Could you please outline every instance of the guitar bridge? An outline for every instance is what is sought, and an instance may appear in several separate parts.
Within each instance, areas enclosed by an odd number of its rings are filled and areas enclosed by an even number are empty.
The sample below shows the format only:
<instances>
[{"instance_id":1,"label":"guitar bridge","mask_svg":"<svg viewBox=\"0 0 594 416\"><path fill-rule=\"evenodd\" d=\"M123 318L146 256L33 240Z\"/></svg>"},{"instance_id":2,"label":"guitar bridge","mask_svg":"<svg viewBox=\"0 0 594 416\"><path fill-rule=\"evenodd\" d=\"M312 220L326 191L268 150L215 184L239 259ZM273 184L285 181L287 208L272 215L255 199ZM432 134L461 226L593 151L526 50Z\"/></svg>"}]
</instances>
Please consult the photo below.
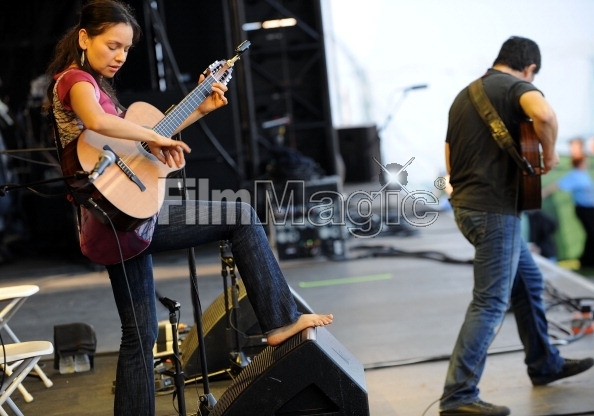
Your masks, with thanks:
<instances>
[{"instance_id":1,"label":"guitar bridge","mask_svg":"<svg viewBox=\"0 0 594 416\"><path fill-rule=\"evenodd\" d=\"M146 187L140 180L133 171L108 145L104 145L103 148L105 150L109 150L115 155L116 159L115 163L129 179L137 185L141 191L145 192Z\"/></svg>"}]
</instances>

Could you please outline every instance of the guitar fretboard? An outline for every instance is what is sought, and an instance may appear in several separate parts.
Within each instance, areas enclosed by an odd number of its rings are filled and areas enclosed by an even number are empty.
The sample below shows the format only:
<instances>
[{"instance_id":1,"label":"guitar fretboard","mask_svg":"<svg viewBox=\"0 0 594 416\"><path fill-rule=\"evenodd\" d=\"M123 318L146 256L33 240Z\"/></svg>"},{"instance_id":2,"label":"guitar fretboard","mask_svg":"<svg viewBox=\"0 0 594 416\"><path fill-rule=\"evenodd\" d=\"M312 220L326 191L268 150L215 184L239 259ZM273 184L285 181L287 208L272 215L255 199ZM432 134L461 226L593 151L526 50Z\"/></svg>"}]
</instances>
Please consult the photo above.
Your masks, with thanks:
<instances>
[{"instance_id":1,"label":"guitar fretboard","mask_svg":"<svg viewBox=\"0 0 594 416\"><path fill-rule=\"evenodd\" d=\"M195 88L158 123L154 126L153 130L165 137L171 137L178 128L201 103L210 95L212 86L217 80L210 74L206 79Z\"/></svg>"}]
</instances>

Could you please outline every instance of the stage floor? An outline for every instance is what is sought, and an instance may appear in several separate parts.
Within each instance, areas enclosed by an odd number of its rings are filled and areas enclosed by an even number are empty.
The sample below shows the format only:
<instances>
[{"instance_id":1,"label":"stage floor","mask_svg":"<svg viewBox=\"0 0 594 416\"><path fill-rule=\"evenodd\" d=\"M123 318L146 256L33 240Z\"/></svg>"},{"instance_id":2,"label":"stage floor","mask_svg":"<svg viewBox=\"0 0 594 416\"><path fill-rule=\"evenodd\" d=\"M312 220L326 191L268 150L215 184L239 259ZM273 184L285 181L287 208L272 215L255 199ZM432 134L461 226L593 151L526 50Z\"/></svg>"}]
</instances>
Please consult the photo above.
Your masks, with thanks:
<instances>
[{"instance_id":1,"label":"stage floor","mask_svg":"<svg viewBox=\"0 0 594 416\"><path fill-rule=\"evenodd\" d=\"M411 236L392 236L349 240L348 260L336 261L320 257L280 262L289 284L315 312L335 314L335 322L326 329L364 366L370 414L376 416L392 415L407 416L437 415L448 358L469 300L472 281L472 247L459 235L450 213L441 212L437 221ZM119 340L119 323L106 272L79 261L35 255L0 267L2 285L37 284L41 291L28 299L9 324L21 340L53 340L54 325L77 322L87 323L95 329L98 342L94 371L63 376L53 369L53 357L45 357L42 364L55 385L47 390L37 378L29 377L24 384L36 400L25 404L17 391L12 396L23 412L29 415L107 415L111 413L113 397L112 391ZM594 415L594 370L544 387L532 387L527 375L513 317L508 315L494 342L480 386L482 400L509 406L514 416ZM181 302L181 323L192 324L192 313L186 252L177 252L155 257L155 276L159 294ZM550 300L584 298L594 298L594 286L591 281L537 257L548 283ZM217 244L196 250L200 296L203 309L207 308L222 291L221 267ZM561 330L570 328L571 312L563 308L556 308L549 313L554 335L563 355L572 359L594 355L594 336L590 335L574 340ZM198 397L204 393L202 383L186 384L187 415L198 413ZM157 397L158 416L176 415L176 400L171 393ZM226 390L230 380L211 382L211 392L216 399ZM160 319L168 320L168 311L162 307Z\"/></svg>"}]
</instances>

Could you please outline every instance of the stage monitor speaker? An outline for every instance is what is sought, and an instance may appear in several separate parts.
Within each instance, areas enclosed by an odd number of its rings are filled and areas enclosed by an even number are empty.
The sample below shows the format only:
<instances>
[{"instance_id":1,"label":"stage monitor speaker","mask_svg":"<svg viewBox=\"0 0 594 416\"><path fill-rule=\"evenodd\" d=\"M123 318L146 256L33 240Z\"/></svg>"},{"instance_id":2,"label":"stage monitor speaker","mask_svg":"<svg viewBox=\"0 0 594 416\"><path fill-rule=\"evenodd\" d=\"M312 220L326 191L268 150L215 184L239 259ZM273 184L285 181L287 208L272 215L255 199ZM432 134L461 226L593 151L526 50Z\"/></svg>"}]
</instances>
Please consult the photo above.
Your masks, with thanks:
<instances>
[{"instance_id":1,"label":"stage monitor speaker","mask_svg":"<svg viewBox=\"0 0 594 416\"><path fill-rule=\"evenodd\" d=\"M249 300L242 280L238 278L238 308L231 311L237 314L237 326L236 333L239 338L239 347L241 351L236 351L237 344L231 334L226 321L225 296L222 292L202 314L202 323L207 360L206 365L209 377L226 375L232 368L232 352L241 352L246 358L250 359L267 347L266 338L261 329ZM202 368L200 360L198 332L195 325L182 341L180 347L182 367L186 379L202 377ZM299 311L303 313L314 313L311 308L291 287L290 289ZM228 287L228 300L232 303L232 289Z\"/></svg>"},{"instance_id":2,"label":"stage monitor speaker","mask_svg":"<svg viewBox=\"0 0 594 416\"><path fill-rule=\"evenodd\" d=\"M277 347L267 347L252 360L251 364L244 368L214 406L210 416L282 416L313 415L336 416L369 416L369 409L363 367L353 355L347 350L323 327L306 329Z\"/></svg>"},{"instance_id":3,"label":"stage monitor speaker","mask_svg":"<svg viewBox=\"0 0 594 416\"><path fill-rule=\"evenodd\" d=\"M380 139L375 125L362 126L337 129L340 151L345 167L345 182L351 183L379 181L380 166L374 160L374 158L381 163Z\"/></svg>"}]
</instances>

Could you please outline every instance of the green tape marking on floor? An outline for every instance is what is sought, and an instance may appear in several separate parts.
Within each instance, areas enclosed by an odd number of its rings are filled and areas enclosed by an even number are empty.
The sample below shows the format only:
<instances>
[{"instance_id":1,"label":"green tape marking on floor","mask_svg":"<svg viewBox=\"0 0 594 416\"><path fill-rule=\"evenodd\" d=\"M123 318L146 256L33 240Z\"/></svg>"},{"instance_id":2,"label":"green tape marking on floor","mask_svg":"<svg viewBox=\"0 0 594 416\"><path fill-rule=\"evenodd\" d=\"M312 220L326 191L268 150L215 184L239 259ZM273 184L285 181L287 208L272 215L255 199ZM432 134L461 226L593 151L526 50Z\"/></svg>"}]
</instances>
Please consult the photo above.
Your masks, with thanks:
<instances>
[{"instance_id":1,"label":"green tape marking on floor","mask_svg":"<svg viewBox=\"0 0 594 416\"><path fill-rule=\"evenodd\" d=\"M300 282L298 287L305 288L339 285L344 284L358 283L390 279L392 276L392 274L386 273L384 274L380 274L364 276L348 277L344 278L323 280L318 281L306 282Z\"/></svg>"}]
</instances>

